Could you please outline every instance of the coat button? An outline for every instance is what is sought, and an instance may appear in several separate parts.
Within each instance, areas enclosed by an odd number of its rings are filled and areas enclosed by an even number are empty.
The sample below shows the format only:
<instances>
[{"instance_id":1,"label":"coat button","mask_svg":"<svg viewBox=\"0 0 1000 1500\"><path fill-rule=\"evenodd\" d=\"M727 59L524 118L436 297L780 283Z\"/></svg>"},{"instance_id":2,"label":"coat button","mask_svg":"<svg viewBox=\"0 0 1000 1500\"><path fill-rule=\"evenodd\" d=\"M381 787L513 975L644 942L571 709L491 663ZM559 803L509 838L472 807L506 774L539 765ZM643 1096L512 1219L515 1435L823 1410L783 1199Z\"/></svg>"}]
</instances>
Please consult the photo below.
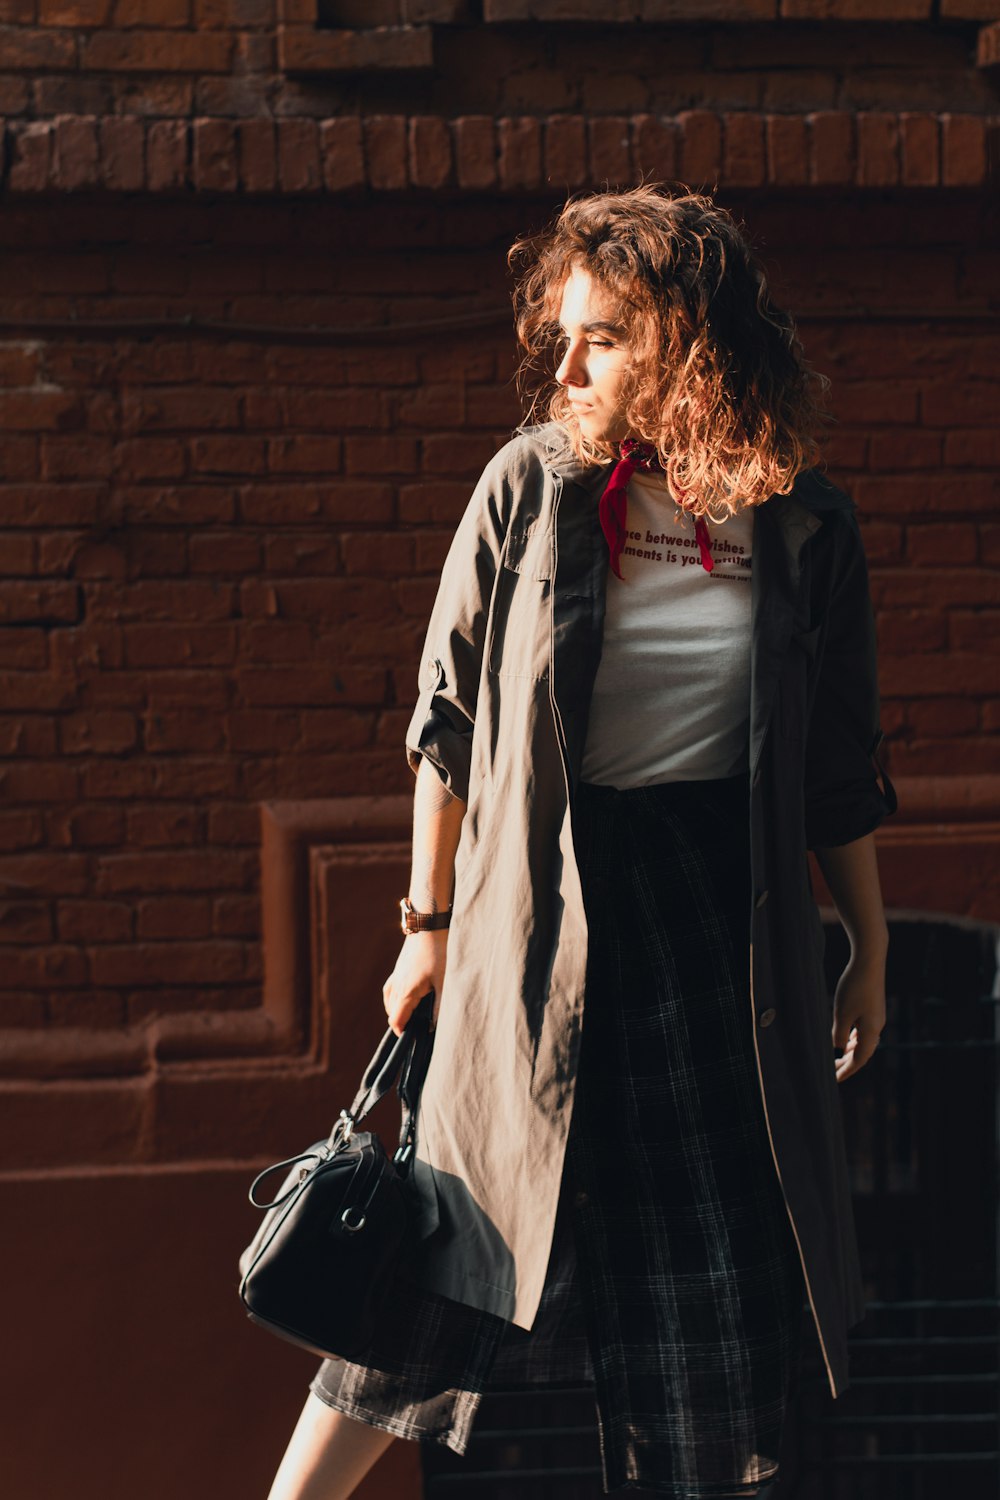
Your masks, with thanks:
<instances>
[{"instance_id":1,"label":"coat button","mask_svg":"<svg viewBox=\"0 0 1000 1500\"><path fill-rule=\"evenodd\" d=\"M769 1027L776 1017L776 1010L773 1008L767 1008L759 1015L759 1027L764 1028Z\"/></svg>"},{"instance_id":2,"label":"coat button","mask_svg":"<svg viewBox=\"0 0 1000 1500\"><path fill-rule=\"evenodd\" d=\"M762 907L767 898L769 893L767 888L764 888L758 895L755 902L755 907L758 908Z\"/></svg>"},{"instance_id":3,"label":"coat button","mask_svg":"<svg viewBox=\"0 0 1000 1500\"><path fill-rule=\"evenodd\" d=\"M578 1190L574 1195L574 1204L579 1207L584 1207L589 1204L590 1200L588 1193L582 1190Z\"/></svg>"}]
</instances>

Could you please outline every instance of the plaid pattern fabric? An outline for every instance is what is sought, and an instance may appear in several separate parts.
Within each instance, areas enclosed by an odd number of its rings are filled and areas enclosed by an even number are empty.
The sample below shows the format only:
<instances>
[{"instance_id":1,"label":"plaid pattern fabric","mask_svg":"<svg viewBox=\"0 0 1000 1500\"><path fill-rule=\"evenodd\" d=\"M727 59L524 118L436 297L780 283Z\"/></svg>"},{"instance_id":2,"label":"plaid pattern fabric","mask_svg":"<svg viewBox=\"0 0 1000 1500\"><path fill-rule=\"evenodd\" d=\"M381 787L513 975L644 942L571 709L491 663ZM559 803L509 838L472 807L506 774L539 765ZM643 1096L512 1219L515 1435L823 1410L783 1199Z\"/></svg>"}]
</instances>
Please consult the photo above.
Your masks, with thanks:
<instances>
[{"instance_id":1,"label":"plaid pattern fabric","mask_svg":"<svg viewBox=\"0 0 1000 1500\"><path fill-rule=\"evenodd\" d=\"M581 784L574 810L574 833L591 936L583 1040L562 1192L542 1304L531 1332L469 1307L400 1284L365 1361L324 1360L310 1388L330 1405L402 1436L436 1439L463 1454L482 1392L492 1385L594 1380L605 1491L643 1489L685 1500L754 1494L776 1472L781 1433L799 1348L804 1290L799 1257L771 1156L756 1070L749 991L749 876L748 777L667 783L625 790Z\"/></svg>"}]
</instances>

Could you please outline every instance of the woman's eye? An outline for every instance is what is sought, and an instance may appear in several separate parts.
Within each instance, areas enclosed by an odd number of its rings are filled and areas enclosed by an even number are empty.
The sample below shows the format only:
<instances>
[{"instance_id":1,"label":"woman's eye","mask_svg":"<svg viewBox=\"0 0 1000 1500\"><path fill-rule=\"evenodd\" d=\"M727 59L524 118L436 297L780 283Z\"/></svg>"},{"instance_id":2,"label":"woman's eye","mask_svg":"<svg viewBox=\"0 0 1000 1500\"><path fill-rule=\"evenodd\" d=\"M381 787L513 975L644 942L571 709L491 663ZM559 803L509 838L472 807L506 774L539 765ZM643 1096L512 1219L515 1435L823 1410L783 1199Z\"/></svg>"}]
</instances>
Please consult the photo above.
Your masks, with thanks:
<instances>
[{"instance_id":1,"label":"woman's eye","mask_svg":"<svg viewBox=\"0 0 1000 1500\"><path fill-rule=\"evenodd\" d=\"M588 342L590 347L597 348L613 348L614 346L613 342L609 341L590 340Z\"/></svg>"}]
</instances>

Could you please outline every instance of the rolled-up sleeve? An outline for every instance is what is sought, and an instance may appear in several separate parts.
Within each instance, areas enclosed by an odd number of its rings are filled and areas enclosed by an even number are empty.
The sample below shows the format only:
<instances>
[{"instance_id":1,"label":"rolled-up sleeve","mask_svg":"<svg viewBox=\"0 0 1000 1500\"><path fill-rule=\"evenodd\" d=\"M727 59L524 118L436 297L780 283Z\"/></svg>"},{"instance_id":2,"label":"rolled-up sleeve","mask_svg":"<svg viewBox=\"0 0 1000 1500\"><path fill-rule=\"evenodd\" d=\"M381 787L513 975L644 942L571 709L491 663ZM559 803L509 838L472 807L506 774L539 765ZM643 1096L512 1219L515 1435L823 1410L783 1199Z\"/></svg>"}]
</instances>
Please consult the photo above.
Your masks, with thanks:
<instances>
[{"instance_id":1,"label":"rolled-up sleeve","mask_svg":"<svg viewBox=\"0 0 1000 1500\"><path fill-rule=\"evenodd\" d=\"M877 668L876 630L863 543L854 510L837 513L838 532L824 641L806 734L804 783L806 843L808 849L845 845L873 831L897 806L896 792L876 753L882 739Z\"/></svg>"},{"instance_id":2,"label":"rolled-up sleeve","mask_svg":"<svg viewBox=\"0 0 1000 1500\"><path fill-rule=\"evenodd\" d=\"M468 802L472 744L488 615L510 504L510 491L506 472L505 449L501 449L484 471L457 528L446 557L424 641L418 673L418 696L405 737L406 758L414 774L425 755L453 795Z\"/></svg>"}]
</instances>

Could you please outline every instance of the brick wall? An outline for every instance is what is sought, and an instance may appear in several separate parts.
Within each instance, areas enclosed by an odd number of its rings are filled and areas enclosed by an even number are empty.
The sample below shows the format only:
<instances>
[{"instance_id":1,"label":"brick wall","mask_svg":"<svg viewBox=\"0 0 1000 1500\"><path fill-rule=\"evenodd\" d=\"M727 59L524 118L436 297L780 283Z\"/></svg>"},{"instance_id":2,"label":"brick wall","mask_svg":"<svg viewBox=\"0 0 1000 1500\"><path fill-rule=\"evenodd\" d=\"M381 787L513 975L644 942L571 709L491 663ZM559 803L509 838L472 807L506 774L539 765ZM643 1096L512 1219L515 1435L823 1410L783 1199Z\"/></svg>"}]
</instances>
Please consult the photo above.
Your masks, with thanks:
<instances>
[{"instance_id":1,"label":"brick wall","mask_svg":"<svg viewBox=\"0 0 1000 1500\"><path fill-rule=\"evenodd\" d=\"M262 0L4 0L0 8L0 115L12 120L82 117L139 117L150 121L204 117L301 119L373 114L504 115L672 113L694 107L786 113L831 109L995 113L1000 6L993 0L727 0L618 4L613 0L567 3L488 0L482 5L410 0L335 0Z\"/></svg>"}]
</instances>

